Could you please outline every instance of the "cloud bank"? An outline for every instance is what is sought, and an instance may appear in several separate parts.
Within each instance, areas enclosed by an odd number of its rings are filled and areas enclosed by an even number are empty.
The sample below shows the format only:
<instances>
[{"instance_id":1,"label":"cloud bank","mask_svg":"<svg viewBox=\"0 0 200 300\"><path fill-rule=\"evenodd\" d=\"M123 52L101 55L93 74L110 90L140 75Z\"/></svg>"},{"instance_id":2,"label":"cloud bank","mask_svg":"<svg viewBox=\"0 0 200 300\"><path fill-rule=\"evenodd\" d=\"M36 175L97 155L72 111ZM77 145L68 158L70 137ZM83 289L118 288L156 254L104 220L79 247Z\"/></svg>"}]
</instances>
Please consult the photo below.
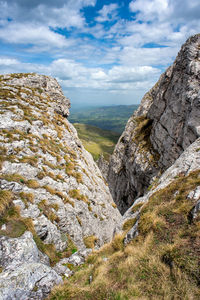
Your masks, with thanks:
<instances>
[{"instance_id":1,"label":"cloud bank","mask_svg":"<svg viewBox=\"0 0 200 300\"><path fill-rule=\"evenodd\" d=\"M30 1L22 0L0 0L0 42L1 46L0 55L0 73L21 72L38 72L56 77L61 84L67 96L71 98L72 103L81 103L91 104L138 103L144 94L157 80L165 68L172 63L182 43L190 36L200 31L200 6L198 0L151 0L115 1L93 0L34 0Z\"/></svg>"}]
</instances>

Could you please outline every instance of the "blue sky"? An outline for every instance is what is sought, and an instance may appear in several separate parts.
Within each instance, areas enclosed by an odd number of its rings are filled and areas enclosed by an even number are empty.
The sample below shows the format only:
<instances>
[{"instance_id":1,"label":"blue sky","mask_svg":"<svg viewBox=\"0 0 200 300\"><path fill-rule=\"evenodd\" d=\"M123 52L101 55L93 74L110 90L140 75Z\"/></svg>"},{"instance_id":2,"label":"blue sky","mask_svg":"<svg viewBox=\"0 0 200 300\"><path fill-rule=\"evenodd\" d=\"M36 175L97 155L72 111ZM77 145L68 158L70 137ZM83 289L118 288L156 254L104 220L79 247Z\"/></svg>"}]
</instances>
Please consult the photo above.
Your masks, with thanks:
<instances>
[{"instance_id":1,"label":"blue sky","mask_svg":"<svg viewBox=\"0 0 200 300\"><path fill-rule=\"evenodd\" d=\"M27 72L35 72L56 77L63 89L65 95L70 98L72 106L126 104L132 104L139 103L145 92L149 90L158 79L160 75L173 61L182 45L189 36L200 32L200 5L199 0L110 0L14 0L0 0L0 73Z\"/></svg>"}]
</instances>

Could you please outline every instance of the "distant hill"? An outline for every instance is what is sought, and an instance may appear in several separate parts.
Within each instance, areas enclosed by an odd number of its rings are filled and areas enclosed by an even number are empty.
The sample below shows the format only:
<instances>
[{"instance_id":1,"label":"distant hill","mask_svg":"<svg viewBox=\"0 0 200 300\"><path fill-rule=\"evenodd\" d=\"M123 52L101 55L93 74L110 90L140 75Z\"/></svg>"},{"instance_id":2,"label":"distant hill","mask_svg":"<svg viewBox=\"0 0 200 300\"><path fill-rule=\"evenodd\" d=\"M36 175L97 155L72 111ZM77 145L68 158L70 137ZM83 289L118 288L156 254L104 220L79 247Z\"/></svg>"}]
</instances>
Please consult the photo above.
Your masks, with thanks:
<instances>
[{"instance_id":1,"label":"distant hill","mask_svg":"<svg viewBox=\"0 0 200 300\"><path fill-rule=\"evenodd\" d=\"M83 124L77 123L73 124L76 129L78 133L78 135L87 151L91 153L94 159L96 160L99 158L100 154L103 154L105 159L108 160L110 155L113 151L116 144L119 138L120 134L115 132L100 129L100 128L94 126Z\"/></svg>"},{"instance_id":2,"label":"distant hill","mask_svg":"<svg viewBox=\"0 0 200 300\"><path fill-rule=\"evenodd\" d=\"M84 109L80 109L80 111L75 110L75 111L72 110L70 115L68 119L69 119L70 122L75 123L79 123L91 125L98 127L104 130L110 130L115 132L122 133L129 118L138 107L138 105L118 105L114 106L108 106L93 108Z\"/></svg>"}]
</instances>

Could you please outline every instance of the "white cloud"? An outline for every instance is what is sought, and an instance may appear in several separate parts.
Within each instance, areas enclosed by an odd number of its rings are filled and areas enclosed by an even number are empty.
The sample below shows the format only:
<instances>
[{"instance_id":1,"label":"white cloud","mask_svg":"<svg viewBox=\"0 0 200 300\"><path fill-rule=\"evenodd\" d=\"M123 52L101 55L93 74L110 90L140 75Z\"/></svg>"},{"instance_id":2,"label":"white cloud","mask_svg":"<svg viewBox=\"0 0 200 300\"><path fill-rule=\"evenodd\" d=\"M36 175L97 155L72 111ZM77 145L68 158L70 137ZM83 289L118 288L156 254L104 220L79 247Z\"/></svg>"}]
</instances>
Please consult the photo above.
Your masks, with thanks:
<instances>
[{"instance_id":1,"label":"white cloud","mask_svg":"<svg viewBox=\"0 0 200 300\"><path fill-rule=\"evenodd\" d=\"M97 0L59 0L55 1L39 0L34 0L29 1L23 0L5 0L0 2L1 19L11 18L14 21L22 23L30 22L40 25L38 24L54 27L68 28L72 26L77 27L82 27L84 23L84 18L80 11L83 7L88 6L94 6Z\"/></svg>"},{"instance_id":2,"label":"white cloud","mask_svg":"<svg viewBox=\"0 0 200 300\"><path fill-rule=\"evenodd\" d=\"M98 22L102 22L111 21L115 19L116 19L117 15L117 13L118 5L113 3L112 4L106 5L104 5L102 9L98 11L99 15L99 16L94 19Z\"/></svg>"},{"instance_id":3,"label":"white cloud","mask_svg":"<svg viewBox=\"0 0 200 300\"><path fill-rule=\"evenodd\" d=\"M150 0L152 1L146 0L134 0L136 1L132 1L129 6L131 11L134 12L138 12L138 14L137 18L142 20L145 21L151 21L157 19L161 20L165 18L165 17L168 13L169 8L168 4L168 0Z\"/></svg>"},{"instance_id":4,"label":"white cloud","mask_svg":"<svg viewBox=\"0 0 200 300\"><path fill-rule=\"evenodd\" d=\"M104 5L94 20L87 24L82 8L95 5L96 0L34 0L30 1L24 0L0 0L0 39L12 49L17 49L16 45L19 45L21 53L10 57L5 56L6 51L2 52L4 56L0 57L0 69L2 73L17 72L36 72L50 75L58 78L67 95L82 99L98 97L114 99L114 95L120 102L120 94L122 99L128 99L133 102L144 94L157 80L162 70L172 63L182 43L191 35L197 33L200 29L200 9L199 0L135 0L130 2L129 8L133 15L133 19L123 19L120 15L121 6L112 2L108 5ZM48 61L54 61L50 63L24 63L15 58L25 55L37 59L38 55L44 51ZM62 33L64 28L67 33L66 37ZM128 0L123 2L127 4Z\"/></svg>"},{"instance_id":5,"label":"white cloud","mask_svg":"<svg viewBox=\"0 0 200 300\"><path fill-rule=\"evenodd\" d=\"M18 23L11 23L5 28L0 28L0 37L4 42L18 44L27 44L40 46L49 45L52 47L59 47L59 48L71 46L72 42L73 41L68 41L65 37L52 31L47 27L43 26L34 26L34 24L26 24L26 25Z\"/></svg>"},{"instance_id":6,"label":"white cloud","mask_svg":"<svg viewBox=\"0 0 200 300\"><path fill-rule=\"evenodd\" d=\"M0 66L9 66L18 65L20 63L19 60L13 58L1 57L0 58Z\"/></svg>"}]
</instances>

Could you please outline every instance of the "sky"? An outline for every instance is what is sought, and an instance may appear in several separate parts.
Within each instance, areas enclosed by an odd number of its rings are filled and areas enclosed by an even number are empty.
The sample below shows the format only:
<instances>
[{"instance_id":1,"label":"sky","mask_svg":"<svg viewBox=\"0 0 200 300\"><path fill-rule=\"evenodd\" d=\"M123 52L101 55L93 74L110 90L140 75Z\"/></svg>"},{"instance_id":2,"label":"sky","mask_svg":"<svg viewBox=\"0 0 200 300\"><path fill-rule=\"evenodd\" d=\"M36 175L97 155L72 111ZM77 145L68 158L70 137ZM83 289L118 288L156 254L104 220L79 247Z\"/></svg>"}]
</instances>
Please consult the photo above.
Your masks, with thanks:
<instances>
[{"instance_id":1,"label":"sky","mask_svg":"<svg viewBox=\"0 0 200 300\"><path fill-rule=\"evenodd\" d=\"M0 73L34 72L55 77L63 88L63 92L71 101L72 106L132 104L138 104L145 93L155 84L159 77L174 60L181 46L189 36L200 32L200 0L73 0L0 0Z\"/></svg>"}]
</instances>

